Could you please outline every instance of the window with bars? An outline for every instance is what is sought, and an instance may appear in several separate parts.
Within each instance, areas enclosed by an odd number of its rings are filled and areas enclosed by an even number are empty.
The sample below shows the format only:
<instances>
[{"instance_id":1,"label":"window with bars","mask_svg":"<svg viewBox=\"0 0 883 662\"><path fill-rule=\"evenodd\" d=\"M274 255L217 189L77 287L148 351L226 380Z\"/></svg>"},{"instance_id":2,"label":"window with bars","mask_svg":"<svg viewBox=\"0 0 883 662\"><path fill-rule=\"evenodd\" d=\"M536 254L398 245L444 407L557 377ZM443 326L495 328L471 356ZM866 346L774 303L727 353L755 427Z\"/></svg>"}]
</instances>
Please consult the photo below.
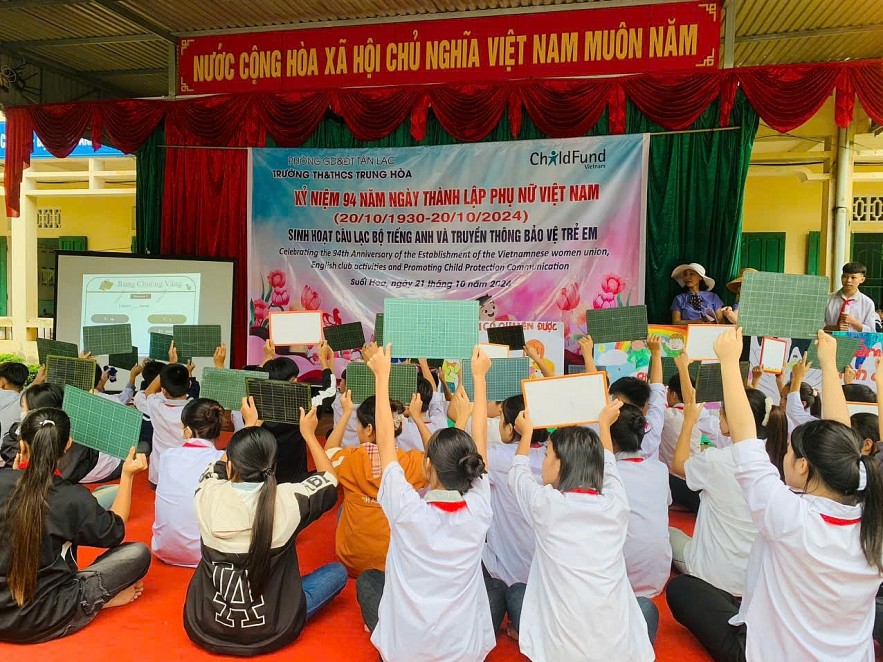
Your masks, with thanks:
<instances>
[{"instance_id":1,"label":"window with bars","mask_svg":"<svg viewBox=\"0 0 883 662\"><path fill-rule=\"evenodd\" d=\"M853 221L858 222L883 222L883 196L877 195L869 196L857 196L853 198Z\"/></svg>"},{"instance_id":2,"label":"window with bars","mask_svg":"<svg viewBox=\"0 0 883 662\"><path fill-rule=\"evenodd\" d=\"M37 229L60 229L62 221L61 208L41 208L37 210Z\"/></svg>"}]
</instances>

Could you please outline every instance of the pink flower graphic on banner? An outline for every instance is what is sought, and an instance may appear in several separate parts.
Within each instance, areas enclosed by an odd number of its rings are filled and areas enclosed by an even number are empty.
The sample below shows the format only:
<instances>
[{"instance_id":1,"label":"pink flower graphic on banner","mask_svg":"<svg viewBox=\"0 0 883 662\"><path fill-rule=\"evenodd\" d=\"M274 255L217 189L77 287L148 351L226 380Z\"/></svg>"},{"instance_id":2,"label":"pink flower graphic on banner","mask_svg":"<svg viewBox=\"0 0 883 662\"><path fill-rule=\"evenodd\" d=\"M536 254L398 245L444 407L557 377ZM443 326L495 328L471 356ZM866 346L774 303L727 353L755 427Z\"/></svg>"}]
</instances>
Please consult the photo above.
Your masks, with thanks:
<instances>
[{"instance_id":1,"label":"pink flower graphic on banner","mask_svg":"<svg viewBox=\"0 0 883 662\"><path fill-rule=\"evenodd\" d=\"M614 294L604 292L597 295L593 301L593 309L604 309L617 307L616 300L616 295Z\"/></svg>"},{"instance_id":2,"label":"pink flower graphic on banner","mask_svg":"<svg viewBox=\"0 0 883 662\"><path fill-rule=\"evenodd\" d=\"M275 290L285 288L286 284L286 274L280 270L271 270L267 277L267 281L271 288Z\"/></svg>"},{"instance_id":3,"label":"pink flower graphic on banner","mask_svg":"<svg viewBox=\"0 0 883 662\"><path fill-rule=\"evenodd\" d=\"M319 310L321 303L317 292L308 286L304 286L301 296L301 305L306 310Z\"/></svg>"},{"instance_id":4,"label":"pink flower graphic on banner","mask_svg":"<svg viewBox=\"0 0 883 662\"><path fill-rule=\"evenodd\" d=\"M277 289L272 290L271 297L271 305L275 307L283 308L289 304L290 300L290 295L287 289Z\"/></svg>"},{"instance_id":5,"label":"pink flower graphic on banner","mask_svg":"<svg viewBox=\"0 0 883 662\"><path fill-rule=\"evenodd\" d=\"M261 299L254 299L252 303L254 318L254 326L261 326L264 322L268 320L269 308L269 304L265 301Z\"/></svg>"},{"instance_id":6,"label":"pink flower graphic on banner","mask_svg":"<svg viewBox=\"0 0 883 662\"><path fill-rule=\"evenodd\" d=\"M564 312L571 311L579 305L580 300L580 296L577 284L572 282L568 287L561 288L555 300L557 307Z\"/></svg>"},{"instance_id":7,"label":"pink flower graphic on banner","mask_svg":"<svg viewBox=\"0 0 883 662\"><path fill-rule=\"evenodd\" d=\"M331 314L327 313L328 312L323 313L323 326L330 326L339 325L343 323L340 313L338 308L334 308Z\"/></svg>"},{"instance_id":8,"label":"pink flower graphic on banner","mask_svg":"<svg viewBox=\"0 0 883 662\"><path fill-rule=\"evenodd\" d=\"M601 287L604 293L616 295L625 290L625 280L620 276L613 274L605 275Z\"/></svg>"}]
</instances>

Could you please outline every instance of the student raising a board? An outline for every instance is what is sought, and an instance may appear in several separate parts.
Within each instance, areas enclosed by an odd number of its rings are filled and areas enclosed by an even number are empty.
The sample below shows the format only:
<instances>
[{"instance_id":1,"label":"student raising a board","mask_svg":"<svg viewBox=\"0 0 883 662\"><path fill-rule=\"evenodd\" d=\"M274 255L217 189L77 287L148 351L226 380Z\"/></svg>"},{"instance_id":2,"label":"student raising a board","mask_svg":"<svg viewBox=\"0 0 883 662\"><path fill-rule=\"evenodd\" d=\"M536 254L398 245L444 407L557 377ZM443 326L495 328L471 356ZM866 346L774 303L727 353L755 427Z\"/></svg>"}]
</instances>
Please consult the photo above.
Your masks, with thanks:
<instances>
[{"instance_id":1,"label":"student raising a board","mask_svg":"<svg viewBox=\"0 0 883 662\"><path fill-rule=\"evenodd\" d=\"M83 629L105 608L128 604L140 596L143 590L142 578L146 575L151 561L150 550L142 542L124 543L126 522L129 517L133 476L147 468L147 458L133 449L123 466L120 488L110 510L105 510L85 487L63 480L57 469L59 462L71 444L69 416L57 407L32 410L22 421L20 447L11 470L0 471L0 534L5 542L0 547L0 575L5 579L0 585L0 642L39 643L59 638ZM76 545L110 548L86 569L78 571L75 555Z\"/></svg>"}]
</instances>

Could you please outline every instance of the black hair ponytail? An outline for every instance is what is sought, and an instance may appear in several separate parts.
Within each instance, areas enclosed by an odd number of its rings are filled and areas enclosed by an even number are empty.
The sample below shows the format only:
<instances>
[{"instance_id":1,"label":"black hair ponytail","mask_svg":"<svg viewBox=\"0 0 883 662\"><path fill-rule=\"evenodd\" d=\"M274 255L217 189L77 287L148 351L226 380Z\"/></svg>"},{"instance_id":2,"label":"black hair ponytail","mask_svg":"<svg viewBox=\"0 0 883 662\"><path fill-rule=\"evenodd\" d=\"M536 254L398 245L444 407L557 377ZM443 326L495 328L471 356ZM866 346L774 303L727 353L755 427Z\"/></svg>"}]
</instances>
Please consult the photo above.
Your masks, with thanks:
<instances>
[{"instance_id":1,"label":"black hair ponytail","mask_svg":"<svg viewBox=\"0 0 883 662\"><path fill-rule=\"evenodd\" d=\"M863 509L860 534L863 552L870 565L883 572L883 482L876 460L869 456L859 456L859 462L861 466L859 481L861 481L861 474L865 475L865 489L858 492L863 504Z\"/></svg>"},{"instance_id":2,"label":"black hair ponytail","mask_svg":"<svg viewBox=\"0 0 883 662\"><path fill-rule=\"evenodd\" d=\"M871 566L883 573L883 484L875 459L860 455L863 441L855 431L840 422L825 419L809 422L797 427L792 434L791 444L795 458L805 458L809 466L806 486L817 480L832 491L843 496L845 501L863 505L860 534L863 553Z\"/></svg>"},{"instance_id":3,"label":"black hair ponytail","mask_svg":"<svg viewBox=\"0 0 883 662\"><path fill-rule=\"evenodd\" d=\"M270 575L270 558L273 535L277 482L275 476L276 452L277 446L275 436L263 427L249 427L238 431L232 437L226 451L235 475L243 482L263 483L258 499L246 564L250 585L254 595L261 595Z\"/></svg>"},{"instance_id":4,"label":"black hair ponytail","mask_svg":"<svg viewBox=\"0 0 883 662\"><path fill-rule=\"evenodd\" d=\"M59 459L63 456L70 436L70 421L66 412L56 408L40 408L30 412L20 426L21 438L29 447L28 467L23 470L7 503L5 535L9 537L10 561L6 578L10 593L19 607L29 604L35 597L48 504L48 495Z\"/></svg>"},{"instance_id":5,"label":"black hair ponytail","mask_svg":"<svg viewBox=\"0 0 883 662\"><path fill-rule=\"evenodd\" d=\"M782 408L772 404L768 397L758 389L746 388L746 393L755 421L758 438L765 441L765 447L770 460L779 472L781 478L784 482L784 459L787 452L788 442L788 423L787 416Z\"/></svg>"},{"instance_id":6,"label":"black hair ponytail","mask_svg":"<svg viewBox=\"0 0 883 662\"><path fill-rule=\"evenodd\" d=\"M461 495L466 493L472 487L472 483L485 472L485 464L471 436L464 431L454 428L443 428L435 432L427 443L426 452L426 457L434 468L440 482L446 489L459 491Z\"/></svg>"},{"instance_id":7,"label":"black hair ponytail","mask_svg":"<svg viewBox=\"0 0 883 662\"><path fill-rule=\"evenodd\" d=\"M620 410L619 416L610 428L611 436L616 449L620 452L635 453L639 451L646 431L647 422L640 408L632 404L623 404Z\"/></svg>"},{"instance_id":8,"label":"black hair ponytail","mask_svg":"<svg viewBox=\"0 0 883 662\"><path fill-rule=\"evenodd\" d=\"M820 395L817 390L805 382L802 382L800 388L800 397L802 402L808 410L811 415L817 418L821 418L822 412Z\"/></svg>"}]
</instances>

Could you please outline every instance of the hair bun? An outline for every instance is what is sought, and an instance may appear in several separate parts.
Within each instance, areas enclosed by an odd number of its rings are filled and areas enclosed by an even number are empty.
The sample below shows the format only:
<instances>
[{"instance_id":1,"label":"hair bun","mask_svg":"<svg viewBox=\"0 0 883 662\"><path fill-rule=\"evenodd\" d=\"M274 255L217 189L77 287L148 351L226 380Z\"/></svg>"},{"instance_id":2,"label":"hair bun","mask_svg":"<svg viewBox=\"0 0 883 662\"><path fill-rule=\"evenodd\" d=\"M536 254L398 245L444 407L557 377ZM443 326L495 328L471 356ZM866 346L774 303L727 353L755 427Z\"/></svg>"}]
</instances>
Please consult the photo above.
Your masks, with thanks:
<instances>
[{"instance_id":1,"label":"hair bun","mask_svg":"<svg viewBox=\"0 0 883 662\"><path fill-rule=\"evenodd\" d=\"M637 433L642 433L646 430L647 424L647 419L642 415L633 417L632 422L633 430Z\"/></svg>"},{"instance_id":2,"label":"hair bun","mask_svg":"<svg viewBox=\"0 0 883 662\"><path fill-rule=\"evenodd\" d=\"M459 468L470 483L481 476L484 472L485 466L482 457L476 452L470 452L463 456L458 463Z\"/></svg>"}]
</instances>

